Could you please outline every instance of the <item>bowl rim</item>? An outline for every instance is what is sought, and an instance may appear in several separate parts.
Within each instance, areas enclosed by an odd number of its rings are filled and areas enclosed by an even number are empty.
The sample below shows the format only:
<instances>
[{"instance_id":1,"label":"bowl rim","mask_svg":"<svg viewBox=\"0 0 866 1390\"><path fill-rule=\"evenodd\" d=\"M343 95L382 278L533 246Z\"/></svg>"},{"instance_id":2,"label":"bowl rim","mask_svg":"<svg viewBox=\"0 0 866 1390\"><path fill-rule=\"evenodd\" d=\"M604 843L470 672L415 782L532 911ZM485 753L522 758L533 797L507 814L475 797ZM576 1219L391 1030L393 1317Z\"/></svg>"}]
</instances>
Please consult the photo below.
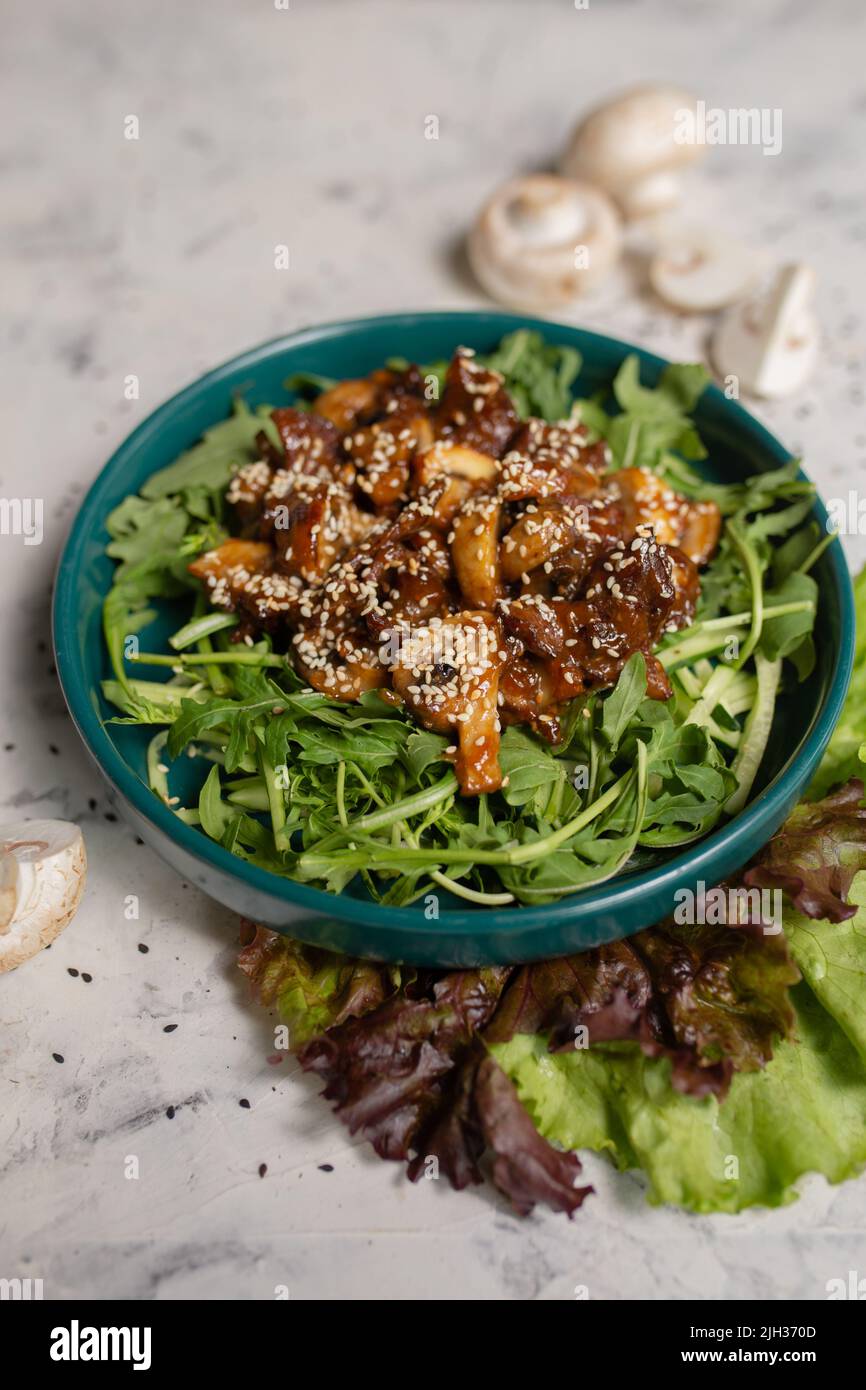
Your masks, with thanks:
<instances>
[{"instance_id":1,"label":"bowl rim","mask_svg":"<svg viewBox=\"0 0 866 1390\"><path fill-rule=\"evenodd\" d=\"M461 325L501 335L517 326L568 336L578 331L582 338L625 354L636 353L642 364L661 370L669 361L634 344L572 324L497 311L444 309L358 317L300 328L247 349L197 377L150 412L116 448L89 487L73 519L57 565L52 608L52 633L56 668L66 703L83 742L107 779L145 820L193 857L246 884L253 891L291 903L315 916L393 929L436 940L446 930L461 938L493 934L553 927L591 909L609 914L625 909L648 888L673 891L686 878L712 878L711 863L742 841L744 863L759 845L754 841L774 815L784 816L793 779L805 783L816 768L841 713L854 664L855 612L850 572L838 535L822 557L830 564L840 611L840 643L834 673L801 747L767 787L731 821L660 864L546 905L446 910L440 917L428 920L418 906L393 907L337 894L277 876L232 854L200 830L181 821L130 768L108 736L90 698L90 689L75 638L79 573L86 536L105 524L104 490L118 468L159 434L164 422L201 391L285 351L330 338L360 334L374 327L452 323L457 344ZM735 428L744 432L780 466L794 457L775 436L747 410L711 382L705 396L722 403ZM825 528L829 517L817 494L813 515Z\"/></svg>"}]
</instances>

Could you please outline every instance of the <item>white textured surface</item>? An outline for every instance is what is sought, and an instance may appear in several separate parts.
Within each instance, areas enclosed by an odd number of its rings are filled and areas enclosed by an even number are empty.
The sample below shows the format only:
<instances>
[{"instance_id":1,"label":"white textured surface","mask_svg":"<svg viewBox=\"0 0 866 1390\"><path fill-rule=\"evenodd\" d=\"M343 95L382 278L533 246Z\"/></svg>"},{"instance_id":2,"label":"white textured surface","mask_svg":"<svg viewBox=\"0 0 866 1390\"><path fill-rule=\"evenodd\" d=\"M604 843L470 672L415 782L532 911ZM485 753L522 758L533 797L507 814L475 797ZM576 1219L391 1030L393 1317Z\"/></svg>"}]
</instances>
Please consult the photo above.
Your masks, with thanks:
<instances>
[{"instance_id":1,"label":"white textured surface","mask_svg":"<svg viewBox=\"0 0 866 1390\"><path fill-rule=\"evenodd\" d=\"M42 1276L46 1296L270 1298L281 1284L295 1297L568 1298L584 1283L594 1298L823 1298L827 1279L863 1267L866 1181L833 1190L813 1178L802 1201L781 1212L704 1220L644 1206L637 1181L587 1163L599 1191L572 1223L544 1214L520 1223L490 1194L455 1195L431 1183L413 1187L344 1134L292 1063L269 1066L269 1020L248 1005L234 966L235 921L187 886L107 814L105 795L73 732L49 668L47 603L52 567L74 507L111 448L168 393L235 351L297 325L359 313L479 303L456 249L477 202L503 176L550 162L578 111L611 89L650 76L684 82L713 105L782 107L785 148L775 160L752 148L716 149L693 185L695 214L765 250L772 260L809 258L818 270L825 345L820 372L801 399L760 412L789 445L800 448L826 496L854 487L864 467L862 286L866 217L862 180L866 14L860 2L592 3L583 13L564 0L481 3L292 2L288 14L259 1L88 0L87 5L4 3L0 6L4 100L0 147L4 186L0 250L4 322L1 494L45 497L45 544L2 537L2 816L63 816L83 823L91 865L87 898L76 920L52 949L0 983L0 1276ZM707 321L681 321L651 302L630 264L580 313L580 321L675 357L692 357L705 341ZM275 244L290 246L291 271L273 270ZM124 402L123 377L140 376L141 400ZM124 919L126 895L140 895L140 921ZM123 139L123 119L140 117L140 141ZM424 118L439 117L439 142L424 140ZM139 1157L139 1180L123 1177L127 1155Z\"/></svg>"}]
</instances>

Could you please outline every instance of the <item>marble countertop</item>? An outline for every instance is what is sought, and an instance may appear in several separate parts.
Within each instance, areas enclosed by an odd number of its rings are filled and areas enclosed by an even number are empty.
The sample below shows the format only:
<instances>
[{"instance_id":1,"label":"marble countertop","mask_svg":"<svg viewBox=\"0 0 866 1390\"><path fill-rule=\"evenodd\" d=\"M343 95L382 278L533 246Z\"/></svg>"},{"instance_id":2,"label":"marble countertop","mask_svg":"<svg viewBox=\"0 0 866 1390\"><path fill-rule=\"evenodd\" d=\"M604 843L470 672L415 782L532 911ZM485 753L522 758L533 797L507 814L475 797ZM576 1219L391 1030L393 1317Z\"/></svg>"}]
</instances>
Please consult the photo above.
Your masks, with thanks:
<instances>
[{"instance_id":1,"label":"marble countertop","mask_svg":"<svg viewBox=\"0 0 866 1390\"><path fill-rule=\"evenodd\" d=\"M118 819L70 724L51 668L47 606L55 557L78 501L115 444L169 393L236 351L296 326L348 315L482 303L460 259L461 236L481 196L509 173L550 164L578 112L610 91L648 77L682 82L714 105L782 108L785 144L775 159L749 147L716 148L691 184L699 217L761 249L772 263L804 258L816 267L825 351L806 391L758 414L805 460L826 497L847 493L865 466L863 281L866 216L862 174L866 89L861 73L866 13L858 0L711 3L539 0L428 3L238 0L90 0L87 6L3 4L0 273L4 288L0 493L45 498L43 545L0 536L2 819L56 815L82 824L91 861L86 899L76 919L51 949L0 982L0 1275L43 1278L45 1296L272 1299L280 1285L294 1298L571 1298L580 1284L595 1298L824 1298L827 1280L864 1266L866 1179L834 1189L810 1178L798 1203L781 1211L704 1219L646 1205L639 1181L587 1160L598 1193L572 1221L542 1213L520 1222L490 1193L455 1194L432 1182L415 1187L348 1137L292 1062L270 1065L270 1020L250 1004L235 965L237 922L161 863ZM630 261L573 318L679 359L704 352L709 321L676 318L647 295ZM274 270L275 245L290 246L290 270ZM847 540L854 565L866 558L863 537ZM139 376L140 399L123 398L127 375ZM425 140L425 117L439 117L439 140ZM127 116L139 117L139 140L123 138ZM125 917L127 895L139 896L139 920Z\"/></svg>"}]
</instances>

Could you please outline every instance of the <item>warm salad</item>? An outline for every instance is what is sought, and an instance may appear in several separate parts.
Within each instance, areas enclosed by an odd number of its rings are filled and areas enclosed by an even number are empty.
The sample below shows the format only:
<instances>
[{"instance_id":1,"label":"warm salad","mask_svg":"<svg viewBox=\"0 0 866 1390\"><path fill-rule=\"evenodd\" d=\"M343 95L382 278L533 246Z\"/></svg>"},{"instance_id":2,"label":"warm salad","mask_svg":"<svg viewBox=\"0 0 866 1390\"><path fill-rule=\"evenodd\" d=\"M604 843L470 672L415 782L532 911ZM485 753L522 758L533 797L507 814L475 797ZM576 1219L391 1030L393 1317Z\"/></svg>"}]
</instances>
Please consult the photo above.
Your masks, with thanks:
<instances>
[{"instance_id":1,"label":"warm salad","mask_svg":"<svg viewBox=\"0 0 866 1390\"><path fill-rule=\"evenodd\" d=\"M115 672L104 691L125 721L155 726L148 759L151 786L178 814L240 856L281 875L340 892L359 874L374 899L403 906L437 887L479 904L549 902L700 837L745 805L760 769L782 684L812 671L816 588L809 571L829 540L809 518L814 492L792 465L738 484L714 485L692 466L706 454L689 415L707 380L700 366L669 367L654 390L640 385L636 357L624 361L607 400L573 400L579 355L521 330L484 358L459 347L449 363L422 366L394 360L361 380L294 379L292 406L253 410L238 399L232 417L111 513L109 554L120 562L105 607L105 634ZM183 754L210 761L197 804L183 806L170 786L171 762ZM182 621L160 650L144 650L154 598L180 600ZM168 681L145 677L147 667L170 669Z\"/></svg>"}]
</instances>

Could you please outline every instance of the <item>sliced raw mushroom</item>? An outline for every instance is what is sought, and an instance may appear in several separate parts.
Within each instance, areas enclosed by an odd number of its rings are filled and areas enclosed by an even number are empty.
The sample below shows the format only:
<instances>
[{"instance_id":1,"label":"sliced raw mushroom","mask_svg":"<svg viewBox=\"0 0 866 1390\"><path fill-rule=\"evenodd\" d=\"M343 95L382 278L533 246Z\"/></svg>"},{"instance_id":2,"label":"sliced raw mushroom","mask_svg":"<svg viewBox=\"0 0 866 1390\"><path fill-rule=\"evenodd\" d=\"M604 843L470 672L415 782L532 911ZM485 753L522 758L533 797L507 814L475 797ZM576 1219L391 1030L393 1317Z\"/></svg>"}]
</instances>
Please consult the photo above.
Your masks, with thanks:
<instances>
[{"instance_id":1,"label":"sliced raw mushroom","mask_svg":"<svg viewBox=\"0 0 866 1390\"><path fill-rule=\"evenodd\" d=\"M14 969L53 941L76 913L83 891L86 878L86 853L81 831L75 824L54 820L34 820L0 826L0 973ZM14 884L14 904L10 899Z\"/></svg>"},{"instance_id":2,"label":"sliced raw mushroom","mask_svg":"<svg viewBox=\"0 0 866 1390\"><path fill-rule=\"evenodd\" d=\"M468 254L471 268L486 291L499 303L523 309L552 309L569 304L602 279L619 257L621 246L621 223L615 208L605 194L596 188L560 176L539 174L515 178L499 188L481 211L468 237Z\"/></svg>"},{"instance_id":3,"label":"sliced raw mushroom","mask_svg":"<svg viewBox=\"0 0 866 1390\"><path fill-rule=\"evenodd\" d=\"M5 932L11 923L14 916L17 903L19 869L18 861L14 855L4 851L0 856L0 933Z\"/></svg>"},{"instance_id":4,"label":"sliced raw mushroom","mask_svg":"<svg viewBox=\"0 0 866 1390\"><path fill-rule=\"evenodd\" d=\"M756 279L760 267L755 253L743 244L703 228L681 228L664 242L652 257L649 268L649 278L654 290L665 303L682 312L711 312L733 304L749 292Z\"/></svg>"},{"instance_id":5,"label":"sliced raw mushroom","mask_svg":"<svg viewBox=\"0 0 866 1390\"><path fill-rule=\"evenodd\" d=\"M815 271L803 264L784 266L769 294L746 300L730 308L720 321L712 342L712 355L716 368L724 378L735 377L741 389L758 396L775 399L793 393L807 380L815 365L819 342L819 328L811 309L815 283Z\"/></svg>"},{"instance_id":6,"label":"sliced raw mushroom","mask_svg":"<svg viewBox=\"0 0 866 1390\"><path fill-rule=\"evenodd\" d=\"M633 218L659 212L679 200L679 173L702 156L702 146L689 141L689 115L696 111L695 97L674 85L641 85L594 109L576 128L562 163L562 172L569 178L584 180L599 187L614 198L627 218Z\"/></svg>"}]
</instances>

